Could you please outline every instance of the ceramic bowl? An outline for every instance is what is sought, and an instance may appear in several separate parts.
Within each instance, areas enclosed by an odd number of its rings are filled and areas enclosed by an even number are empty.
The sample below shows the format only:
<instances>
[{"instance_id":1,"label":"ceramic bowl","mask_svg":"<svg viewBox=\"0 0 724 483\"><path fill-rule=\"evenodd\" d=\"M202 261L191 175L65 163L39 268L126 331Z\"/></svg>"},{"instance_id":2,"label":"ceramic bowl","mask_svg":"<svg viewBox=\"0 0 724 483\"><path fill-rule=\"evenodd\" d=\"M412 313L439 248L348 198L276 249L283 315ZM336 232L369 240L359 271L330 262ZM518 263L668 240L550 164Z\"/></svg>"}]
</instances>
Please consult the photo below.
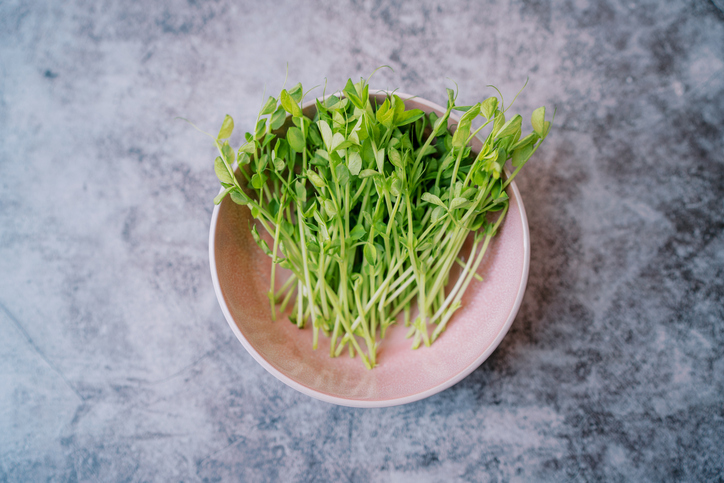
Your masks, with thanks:
<instances>
[{"instance_id":1,"label":"ceramic bowl","mask_svg":"<svg viewBox=\"0 0 724 483\"><path fill-rule=\"evenodd\" d=\"M289 386L307 395L333 404L368 408L401 405L431 396L459 382L486 360L499 344L513 322L523 297L528 275L530 251L528 224L522 199L513 181L507 189L510 200L509 212L498 234L492 241L478 272L483 278L482 282L473 280L462 299L463 305L451 319L445 332L430 346L411 351L411 339L404 339L407 329L399 323L390 327L380 346L377 368L366 370L358 356L352 360L345 352L338 358L329 358L329 339L320 334L318 350L312 350L312 330L307 328L300 330L283 316L272 322L267 294L272 261L254 243L249 227L252 218L249 208L235 204L227 197L213 211L210 229L209 252L211 274L216 295L229 326L249 354L271 374ZM420 98L398 93L409 109L416 108L442 115L446 109ZM314 101L305 105L305 115L314 113ZM475 139L474 149L480 149L481 143ZM374 94L383 101L385 94Z\"/></svg>"}]
</instances>

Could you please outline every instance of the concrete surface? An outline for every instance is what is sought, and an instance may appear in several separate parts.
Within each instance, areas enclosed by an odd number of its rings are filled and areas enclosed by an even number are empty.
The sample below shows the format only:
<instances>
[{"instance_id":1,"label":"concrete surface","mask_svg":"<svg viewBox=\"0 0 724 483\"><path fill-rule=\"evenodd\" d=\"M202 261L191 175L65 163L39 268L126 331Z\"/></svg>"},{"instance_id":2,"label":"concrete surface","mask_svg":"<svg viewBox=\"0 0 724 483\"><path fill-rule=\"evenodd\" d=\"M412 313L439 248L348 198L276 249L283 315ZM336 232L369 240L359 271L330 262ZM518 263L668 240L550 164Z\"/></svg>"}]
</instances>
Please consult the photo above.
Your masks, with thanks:
<instances>
[{"instance_id":1,"label":"concrete surface","mask_svg":"<svg viewBox=\"0 0 724 483\"><path fill-rule=\"evenodd\" d=\"M722 1L657 2L572 1L470 2L260 2L246 5L224 1L77 1L0 2L0 481L397 481L722 481L724 474L724 17ZM442 104L450 78L458 82L463 104L483 99L494 82L510 99L529 75L532 81L516 103L521 113L542 105L559 109L552 135L518 180L528 211L533 244L528 291L512 330L492 357L464 381L427 401L383 410L358 410L332 406L296 393L265 372L234 339L215 300L208 268L207 231L217 185L212 167L214 152L207 139L173 117L182 115L214 131L228 112L242 129L252 125L263 94L280 90L288 62L290 81L341 87L348 76L365 76L382 63L395 69L377 73L375 85L418 94Z\"/></svg>"}]
</instances>

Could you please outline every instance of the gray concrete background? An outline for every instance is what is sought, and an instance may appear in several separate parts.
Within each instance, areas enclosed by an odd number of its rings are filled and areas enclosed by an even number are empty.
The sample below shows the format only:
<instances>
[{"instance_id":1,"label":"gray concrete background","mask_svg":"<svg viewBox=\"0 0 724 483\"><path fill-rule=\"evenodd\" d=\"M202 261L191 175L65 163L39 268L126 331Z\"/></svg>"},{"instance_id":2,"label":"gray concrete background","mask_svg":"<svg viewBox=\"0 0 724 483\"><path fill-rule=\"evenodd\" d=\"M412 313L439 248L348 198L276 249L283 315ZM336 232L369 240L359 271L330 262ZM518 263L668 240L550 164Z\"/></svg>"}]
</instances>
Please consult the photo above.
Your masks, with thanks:
<instances>
[{"instance_id":1,"label":"gray concrete background","mask_svg":"<svg viewBox=\"0 0 724 483\"><path fill-rule=\"evenodd\" d=\"M286 2L242 4L223 1L79 2L0 2L0 481L474 481L722 481L724 474L724 19L721 1L657 2L572 1L472 2ZM493 356L460 384L425 401L380 411L335 407L298 394L266 373L234 339L215 300L208 268L207 233L217 185L212 168L214 152L207 139L173 118L180 114L213 131L228 112L242 130L252 125L265 88L278 93L288 61L290 81L341 87L347 76L367 76L377 65L390 64L395 70L379 72L374 83L444 102L448 76L459 84L462 103L481 101L493 82L510 98L529 75L532 81L516 103L521 113L542 105L559 109L552 135L518 179L529 216L532 245L530 281L521 310L510 332Z\"/></svg>"}]
</instances>

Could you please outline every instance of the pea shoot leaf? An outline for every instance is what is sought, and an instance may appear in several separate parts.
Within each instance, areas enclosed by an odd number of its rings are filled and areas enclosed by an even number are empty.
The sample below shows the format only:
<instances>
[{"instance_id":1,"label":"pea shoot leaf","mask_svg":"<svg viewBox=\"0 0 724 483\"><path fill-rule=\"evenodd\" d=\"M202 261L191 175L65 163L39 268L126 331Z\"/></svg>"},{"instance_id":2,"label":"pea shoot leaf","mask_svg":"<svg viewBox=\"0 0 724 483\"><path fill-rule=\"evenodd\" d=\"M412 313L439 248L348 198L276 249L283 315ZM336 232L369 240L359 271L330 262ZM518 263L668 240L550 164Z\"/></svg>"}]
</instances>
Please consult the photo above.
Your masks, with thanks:
<instances>
[{"instance_id":1,"label":"pea shoot leaf","mask_svg":"<svg viewBox=\"0 0 724 483\"><path fill-rule=\"evenodd\" d=\"M320 131L321 136L327 151L331 151L333 139L333 134L331 129L328 123L324 120L320 120L317 124Z\"/></svg>"},{"instance_id":2,"label":"pea shoot leaf","mask_svg":"<svg viewBox=\"0 0 724 483\"><path fill-rule=\"evenodd\" d=\"M297 127L290 127L287 132L287 140L291 148L295 151L300 153L304 151L305 147L305 140L301 130Z\"/></svg>"},{"instance_id":3,"label":"pea shoot leaf","mask_svg":"<svg viewBox=\"0 0 724 483\"><path fill-rule=\"evenodd\" d=\"M225 117L218 135L217 136L217 140L225 139L229 138L233 132L234 126L234 122L231 116L227 114Z\"/></svg>"},{"instance_id":4,"label":"pea shoot leaf","mask_svg":"<svg viewBox=\"0 0 724 483\"><path fill-rule=\"evenodd\" d=\"M276 110L277 104L277 100L273 97L270 96L262 108L260 112L261 115L266 115L271 114Z\"/></svg>"},{"instance_id":5,"label":"pea shoot leaf","mask_svg":"<svg viewBox=\"0 0 724 483\"><path fill-rule=\"evenodd\" d=\"M295 103L300 103L303 95L303 91L302 84L298 82L293 88L289 90L289 94L292 99L293 99Z\"/></svg>"},{"instance_id":6,"label":"pea shoot leaf","mask_svg":"<svg viewBox=\"0 0 724 483\"><path fill-rule=\"evenodd\" d=\"M422 195L422 200L439 206L441 207L445 207L445 204L441 201L439 197L431 193L427 192Z\"/></svg>"},{"instance_id":7,"label":"pea shoot leaf","mask_svg":"<svg viewBox=\"0 0 724 483\"><path fill-rule=\"evenodd\" d=\"M512 135L516 133L520 133L521 126L522 120L522 116L516 115L512 119L505 123L497 133L495 137L502 138Z\"/></svg>"},{"instance_id":8,"label":"pea shoot leaf","mask_svg":"<svg viewBox=\"0 0 724 483\"><path fill-rule=\"evenodd\" d=\"M335 169L337 180L340 186L342 187L346 186L349 182L350 178L350 172L346 165L342 164L338 164Z\"/></svg>"},{"instance_id":9,"label":"pea shoot leaf","mask_svg":"<svg viewBox=\"0 0 724 483\"><path fill-rule=\"evenodd\" d=\"M237 204L241 205L245 205L250 204L251 200L244 192L239 190L235 188L230 191L230 196L233 201Z\"/></svg>"},{"instance_id":10,"label":"pea shoot leaf","mask_svg":"<svg viewBox=\"0 0 724 483\"><path fill-rule=\"evenodd\" d=\"M481 103L481 113L487 120L491 119L497 110L498 100L496 97L490 97Z\"/></svg>"},{"instance_id":11,"label":"pea shoot leaf","mask_svg":"<svg viewBox=\"0 0 724 483\"><path fill-rule=\"evenodd\" d=\"M522 166L530 157L532 153L534 148L533 144L526 144L513 151L511 162L514 167Z\"/></svg>"},{"instance_id":12,"label":"pea shoot leaf","mask_svg":"<svg viewBox=\"0 0 724 483\"><path fill-rule=\"evenodd\" d=\"M283 106L279 106L274 112L271 117L271 127L275 130L280 128L284 123L286 119L286 112Z\"/></svg>"},{"instance_id":13,"label":"pea shoot leaf","mask_svg":"<svg viewBox=\"0 0 724 483\"><path fill-rule=\"evenodd\" d=\"M361 169L362 165L362 157L358 151L352 151L348 159L348 165L349 171L352 175L356 176L360 174Z\"/></svg>"},{"instance_id":14,"label":"pea shoot leaf","mask_svg":"<svg viewBox=\"0 0 724 483\"><path fill-rule=\"evenodd\" d=\"M372 265L375 265L377 261L377 250L373 243L366 243L363 250L365 260Z\"/></svg>"},{"instance_id":15,"label":"pea shoot leaf","mask_svg":"<svg viewBox=\"0 0 724 483\"><path fill-rule=\"evenodd\" d=\"M266 177L262 174L257 173L252 176L251 183L253 188L256 189L261 189L265 183L266 181Z\"/></svg>"},{"instance_id":16,"label":"pea shoot leaf","mask_svg":"<svg viewBox=\"0 0 724 483\"><path fill-rule=\"evenodd\" d=\"M357 224L350 232L350 236L349 234L350 239L354 240L358 240L362 238L366 233L366 232L365 228L361 225Z\"/></svg>"},{"instance_id":17,"label":"pea shoot leaf","mask_svg":"<svg viewBox=\"0 0 724 483\"><path fill-rule=\"evenodd\" d=\"M312 184L318 188L322 188L326 186L324 179L315 172L311 170L308 170L306 174L307 178L312 182Z\"/></svg>"},{"instance_id":18,"label":"pea shoot leaf","mask_svg":"<svg viewBox=\"0 0 724 483\"><path fill-rule=\"evenodd\" d=\"M324 208L326 213L329 218L333 218L336 214L337 216L338 211L333 201L329 199L328 199L324 201Z\"/></svg>"},{"instance_id":19,"label":"pea shoot leaf","mask_svg":"<svg viewBox=\"0 0 724 483\"><path fill-rule=\"evenodd\" d=\"M291 114L295 117L301 117L302 113L301 109L295 100L286 90L282 90L280 96L280 100L281 104L285 111Z\"/></svg>"}]
</instances>

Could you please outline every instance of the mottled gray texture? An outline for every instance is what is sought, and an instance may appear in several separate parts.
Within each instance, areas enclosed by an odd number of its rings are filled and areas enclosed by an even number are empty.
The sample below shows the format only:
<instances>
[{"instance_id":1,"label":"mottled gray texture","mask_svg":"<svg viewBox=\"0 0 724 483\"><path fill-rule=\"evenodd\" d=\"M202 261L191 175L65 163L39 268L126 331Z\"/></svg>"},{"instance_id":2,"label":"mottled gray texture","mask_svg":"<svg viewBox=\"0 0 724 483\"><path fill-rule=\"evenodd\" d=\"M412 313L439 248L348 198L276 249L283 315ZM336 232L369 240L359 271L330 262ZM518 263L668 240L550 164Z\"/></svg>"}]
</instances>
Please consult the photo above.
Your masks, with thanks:
<instances>
[{"instance_id":1,"label":"mottled gray texture","mask_svg":"<svg viewBox=\"0 0 724 483\"><path fill-rule=\"evenodd\" d=\"M585 481L720 481L724 480L724 18L722 0L679 2L391 2L240 4L222 1L98 2L0 2L0 481ZM217 184L212 168L213 148L207 139L173 117L182 115L211 131L227 112L242 129L252 124L264 90L279 91L288 61L290 80L311 87L328 77L330 87L389 63L395 70L378 72L374 85L401 89L443 103L447 76L458 82L463 103L480 101L494 82L511 98L529 74L532 81L516 103L522 113L544 104L559 109L552 135L518 180L530 222L532 253L528 290L513 328L493 356L463 382L425 401L385 410L359 410L332 406L298 394L266 373L233 337L215 300L208 269L207 234Z\"/></svg>"}]
</instances>

